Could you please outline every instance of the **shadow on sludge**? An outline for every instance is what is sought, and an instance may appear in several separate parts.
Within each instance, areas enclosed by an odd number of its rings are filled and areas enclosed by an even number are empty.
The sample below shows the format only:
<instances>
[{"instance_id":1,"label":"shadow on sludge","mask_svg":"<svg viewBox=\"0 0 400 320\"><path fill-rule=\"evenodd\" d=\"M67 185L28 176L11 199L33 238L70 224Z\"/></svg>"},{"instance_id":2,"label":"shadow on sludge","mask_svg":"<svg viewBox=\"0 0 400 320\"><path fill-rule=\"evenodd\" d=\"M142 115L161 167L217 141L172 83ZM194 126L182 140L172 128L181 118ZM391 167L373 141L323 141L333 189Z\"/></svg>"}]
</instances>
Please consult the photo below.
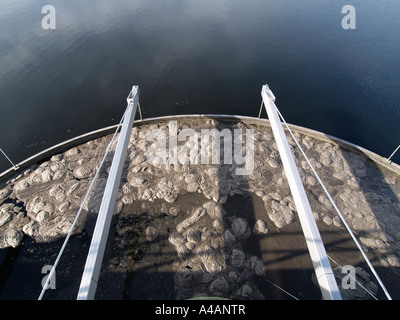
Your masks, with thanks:
<instances>
[{"instance_id":1,"label":"shadow on sludge","mask_svg":"<svg viewBox=\"0 0 400 320\"><path fill-rule=\"evenodd\" d=\"M126 300L178 300L205 297L218 297L242 300L264 300L321 299L321 292L315 280L314 271L297 215L292 222L279 229L270 218L270 209L260 196L249 192L250 184L247 175L233 178L228 166L221 165L218 169L219 194L215 197L226 201L216 202L197 192L181 192L175 202L135 200L130 204L125 204L122 212L113 217L96 294L96 299ZM50 243L37 243L26 237L23 245L17 248L1 249L0 254L0 299L37 299L41 290L41 283L46 274L42 272L43 266L53 264L63 243L63 239ZM56 289L48 289L44 299L76 299L97 215L89 214L83 232L72 236L56 271ZM376 284L360 254L344 227L334 227L318 221L318 226L329 256L343 265L361 267L363 271L357 269L357 279L380 299L386 298ZM384 214L377 209L377 200L370 194L388 193L396 197L380 172L376 167L378 186L368 185L359 178L359 190L365 194L372 209L378 219L384 219ZM383 267L379 263L379 251L371 249L368 254L391 294L393 299L399 299L398 284L398 267ZM341 281L346 274L342 274L341 269L331 262L332 267L337 274L337 282L344 298L359 299L373 299L358 284L356 291L351 289L343 290ZM276 190L282 186L265 170L260 190ZM269 231L265 234L254 230L260 220L264 221ZM321 189L308 190L311 202L319 197ZM197 168L186 173L199 173ZM233 179L236 183L224 183Z\"/></svg>"}]
</instances>

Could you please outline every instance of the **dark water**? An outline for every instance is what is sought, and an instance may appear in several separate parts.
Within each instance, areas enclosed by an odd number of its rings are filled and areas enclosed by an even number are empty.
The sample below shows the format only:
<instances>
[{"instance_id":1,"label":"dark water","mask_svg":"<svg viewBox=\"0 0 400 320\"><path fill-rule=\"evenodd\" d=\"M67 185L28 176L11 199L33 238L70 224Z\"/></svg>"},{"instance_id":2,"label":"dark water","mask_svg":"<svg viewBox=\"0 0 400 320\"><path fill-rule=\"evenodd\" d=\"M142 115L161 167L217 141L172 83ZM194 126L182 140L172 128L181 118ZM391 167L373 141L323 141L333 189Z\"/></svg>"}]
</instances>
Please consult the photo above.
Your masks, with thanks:
<instances>
[{"instance_id":1,"label":"dark water","mask_svg":"<svg viewBox=\"0 0 400 320\"><path fill-rule=\"evenodd\" d=\"M261 100L261 85L268 83L276 96L276 103L288 122L312 128L351 141L386 157L400 144L400 6L399 0L361 1L352 3L356 10L356 30L342 29L342 8L348 1L321 0L198 1L194 0L118 1L54 1L50 3L56 10L56 30L44 30L41 25L43 7L49 1L2 1L0 7L0 146L16 163L50 146L80 134L119 122L125 108L127 95L132 85L139 85L141 90L140 102L145 117L190 113L221 113L257 116ZM9 167L9 162L0 154L0 172ZM400 163L400 151L394 159Z\"/></svg>"}]
</instances>

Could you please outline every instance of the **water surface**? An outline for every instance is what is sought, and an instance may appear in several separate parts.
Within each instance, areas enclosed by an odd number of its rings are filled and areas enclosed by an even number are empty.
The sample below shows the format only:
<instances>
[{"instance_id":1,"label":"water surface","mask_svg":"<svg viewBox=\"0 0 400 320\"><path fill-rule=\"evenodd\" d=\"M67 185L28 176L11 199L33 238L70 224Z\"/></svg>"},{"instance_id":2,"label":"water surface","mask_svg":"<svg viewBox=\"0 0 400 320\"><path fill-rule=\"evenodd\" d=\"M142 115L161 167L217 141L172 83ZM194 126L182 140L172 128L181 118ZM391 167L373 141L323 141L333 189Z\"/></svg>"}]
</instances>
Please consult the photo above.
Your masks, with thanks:
<instances>
[{"instance_id":1,"label":"water surface","mask_svg":"<svg viewBox=\"0 0 400 320\"><path fill-rule=\"evenodd\" d=\"M268 83L277 98L276 103L288 122L328 133L360 145L386 157L400 144L400 2L396 0L364 1L353 3L356 10L356 30L342 29L342 8L346 3L330 0L197 1L193 0L111 1L20 1L2 1L0 8L0 146L15 163L48 147L83 133L118 123L126 106L125 99L132 85L139 85L141 90L140 100L144 117L192 113L218 113L257 116L261 100L261 85ZM42 29L42 6L52 4L56 10L56 30ZM11 166L0 154L0 172ZM400 163L400 152L394 159Z\"/></svg>"}]
</instances>

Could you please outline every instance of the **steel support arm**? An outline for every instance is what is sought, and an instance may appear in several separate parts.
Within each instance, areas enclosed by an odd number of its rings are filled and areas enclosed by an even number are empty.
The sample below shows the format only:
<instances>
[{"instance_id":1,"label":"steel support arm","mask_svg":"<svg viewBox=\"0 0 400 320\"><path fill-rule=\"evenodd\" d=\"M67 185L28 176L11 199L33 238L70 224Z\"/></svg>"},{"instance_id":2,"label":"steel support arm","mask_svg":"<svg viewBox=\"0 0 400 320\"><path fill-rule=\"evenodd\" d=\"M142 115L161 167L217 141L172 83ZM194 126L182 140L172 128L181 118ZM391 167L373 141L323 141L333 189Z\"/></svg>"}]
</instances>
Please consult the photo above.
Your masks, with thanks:
<instances>
[{"instance_id":1,"label":"steel support arm","mask_svg":"<svg viewBox=\"0 0 400 320\"><path fill-rule=\"evenodd\" d=\"M139 88L134 85L127 99L128 104L126 109L123 123L106 185L96 224L87 259L84 270L77 299L80 300L89 300L94 299L108 235L112 216L115 209L116 199L120 183L122 172L126 158L127 148L129 142L131 131L137 108L139 97Z\"/></svg>"},{"instance_id":2,"label":"steel support arm","mask_svg":"<svg viewBox=\"0 0 400 320\"><path fill-rule=\"evenodd\" d=\"M261 94L279 151L280 155L297 211L309 252L315 271L316 276L320 287L323 299L328 300L341 300L341 296L332 270L328 258L326 251L315 220L295 162L278 114L276 110L275 102L275 97L267 85L263 85Z\"/></svg>"}]
</instances>

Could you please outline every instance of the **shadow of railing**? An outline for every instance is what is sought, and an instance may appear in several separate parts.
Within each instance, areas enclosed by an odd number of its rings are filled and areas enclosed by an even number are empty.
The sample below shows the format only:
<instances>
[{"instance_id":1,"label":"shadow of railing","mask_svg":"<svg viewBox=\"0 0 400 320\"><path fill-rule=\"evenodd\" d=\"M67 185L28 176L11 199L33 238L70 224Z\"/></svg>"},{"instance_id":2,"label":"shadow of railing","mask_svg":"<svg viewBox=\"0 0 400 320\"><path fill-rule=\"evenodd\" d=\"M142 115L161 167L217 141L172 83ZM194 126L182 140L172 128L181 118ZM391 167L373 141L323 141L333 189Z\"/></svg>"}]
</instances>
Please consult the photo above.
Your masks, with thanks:
<instances>
[{"instance_id":1,"label":"shadow of railing","mask_svg":"<svg viewBox=\"0 0 400 320\"><path fill-rule=\"evenodd\" d=\"M125 207L123 212L119 217L115 217L111 230L114 230L107 245L104 264L96 298L105 299L183 299L206 295L218 295L229 298L272 299L293 299L272 285L271 282L290 291L293 290L305 299L320 299L319 289L312 282L313 269L299 225L295 223L286 230L279 230L269 218L263 202L251 190L255 186L250 186L248 177L232 174L232 165L220 164L217 168L217 181L211 181L218 185L217 195L206 192L187 192L179 197L176 202L168 207L176 207L182 212L176 217L172 217L163 210L163 200L152 202L137 200L132 204ZM215 205L221 208L222 217L208 217L196 227L205 242L190 244L195 247L187 252L176 251L169 239L179 223L193 214L193 210L210 201L214 198ZM265 220L271 231L266 235L256 235L253 229L258 219ZM158 235L156 239L151 241L146 240L146 229L154 225L156 220L163 221L157 225ZM204 177L200 172L209 167L198 165L197 169L188 167L187 173L194 173ZM224 124L223 128L229 127L233 134L239 120ZM256 263L261 263L258 273L254 270ZM292 233L294 240L288 242L287 235ZM222 129L217 122L215 129ZM209 265L203 260L209 260ZM208 198L203 195L208 193Z\"/></svg>"},{"instance_id":2,"label":"shadow of railing","mask_svg":"<svg viewBox=\"0 0 400 320\"><path fill-rule=\"evenodd\" d=\"M358 194L360 200L357 207L351 205L346 207L344 212L350 220L353 231L360 242L365 252L392 298L399 299L400 295L398 291L398 287L400 279L400 249L395 243L400 243L398 233L400 226L400 206L399 199L400 193L396 194L393 189L396 183L396 176L394 172L375 161L366 154L360 150L352 150L346 151L341 148L341 154L349 169L352 174L352 188L353 192ZM370 270L366 265L365 270Z\"/></svg>"},{"instance_id":3,"label":"shadow of railing","mask_svg":"<svg viewBox=\"0 0 400 320\"><path fill-rule=\"evenodd\" d=\"M322 135L317 137L312 132L306 131L306 135L300 136L305 133L301 129L298 135L302 147L313 164L320 168L315 168L351 229L365 250L368 257L374 267L383 277L382 282L387 285L388 292L393 294L392 298L399 297L398 286L400 280L399 265L399 251L396 244L398 240L397 231L400 226L399 209L399 187L396 183L397 175L388 164L384 164L381 158L369 152L364 152L363 149L336 138ZM306 191L311 202L317 206L312 209L322 214L319 224L320 229L326 227L326 223L332 225L332 218L339 220L339 216L329 201L320 185L315 183L310 184L306 176L314 176L302 156L297 165L302 165L306 169L303 183L307 185ZM376 280L360 252L357 256L337 256L342 265L356 263L369 273L371 279ZM381 289L378 293L378 299L386 299L385 293ZM344 229L343 224L337 221L341 229Z\"/></svg>"},{"instance_id":4,"label":"shadow of railing","mask_svg":"<svg viewBox=\"0 0 400 320\"><path fill-rule=\"evenodd\" d=\"M321 299L320 289L312 280L314 272L297 214L292 222L279 228L271 218L272 201L278 197L275 193L279 191L284 200L290 194L281 164L271 167L268 162L272 155L274 139L265 139L270 129L264 125L256 126L239 124L239 119L217 123L214 118L214 129L229 128L233 134L234 129L256 128L262 131L255 139L256 159L254 175L233 176L231 164L207 165L200 164L154 171L150 165L141 165L143 171L134 172L133 176L145 177L156 186L163 178L181 181L176 183L178 196L175 202L168 202L162 199L143 200L128 185L130 181L129 173L138 168L127 167L123 176L118 202L124 201L123 211L113 217L95 299L110 299L167 300L184 299L205 295L216 295L237 299L292 299L281 288L301 299ZM309 171L304 167L301 173L313 210L325 213L317 222L329 256L342 265L350 264L368 269L344 227L324 223L324 216L333 216L331 208L325 208L321 202L322 189L308 180ZM72 237L73 244L61 262L57 274L57 291L48 290L47 299L75 299L78 290L96 214L88 213L84 232ZM350 189L363 195L369 208L379 220L385 222L384 217L377 208L376 199L386 205L379 194L390 195L392 209L396 200L396 194L379 173L374 180L380 183L374 187L361 179L355 184L349 184ZM194 211L210 201L218 209L214 217L208 213L197 222L178 232L177 226L192 215ZM383 279L390 292L397 286L399 277L393 275L396 268L376 264L378 273L383 275ZM344 201L340 196L347 183L336 178L328 188L335 200ZM182 233L187 250L181 251L171 241L171 234ZM195 174L199 180L199 187L192 190L183 181L188 174ZM258 220L264 220L268 228L268 234L256 234L253 229ZM150 226L158 230L158 235L149 241L146 232ZM332 164L326 164L324 177L332 177L335 172ZM88 205L89 211L94 211L100 197L93 197ZM370 248L368 253L374 263L383 260ZM132 145L128 155L128 164L137 153ZM193 229L199 230L200 239L196 241L195 234L189 236L188 232ZM98 187L105 183L106 173L100 174ZM134 192L130 202L124 198L126 192ZM216 168L212 177L205 172L208 168ZM82 262L78 263L69 257L79 256ZM396 243L388 240L386 244L392 248ZM379 232L388 232L379 225ZM210 186L200 183L204 178ZM380 169L372 166L367 171ZM344 210L345 214L355 212ZM302 165L301 160L297 160L298 165ZM360 237L367 236L359 232ZM384 298L381 293L377 298ZM377 194L377 199L371 193Z\"/></svg>"}]
</instances>

